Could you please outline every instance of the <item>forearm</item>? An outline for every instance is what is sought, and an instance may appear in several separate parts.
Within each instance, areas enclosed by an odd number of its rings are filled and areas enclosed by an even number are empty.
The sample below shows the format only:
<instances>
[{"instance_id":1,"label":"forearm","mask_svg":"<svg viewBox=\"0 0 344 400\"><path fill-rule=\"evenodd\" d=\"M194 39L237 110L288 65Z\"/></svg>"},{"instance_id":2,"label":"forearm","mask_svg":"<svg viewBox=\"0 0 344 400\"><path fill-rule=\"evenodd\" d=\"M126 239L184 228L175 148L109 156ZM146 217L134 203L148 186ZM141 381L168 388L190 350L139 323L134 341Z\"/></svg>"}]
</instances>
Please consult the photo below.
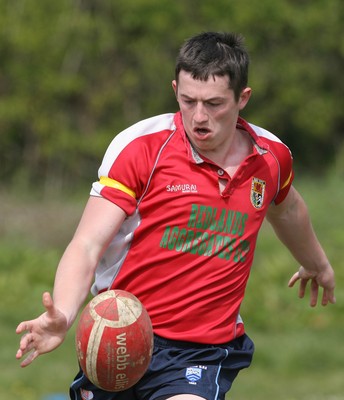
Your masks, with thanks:
<instances>
[{"instance_id":1,"label":"forearm","mask_svg":"<svg viewBox=\"0 0 344 400\"><path fill-rule=\"evenodd\" d=\"M54 287L53 296L55 305L65 316L67 320L68 328L72 325L89 292L93 280L94 272L97 262L97 256L91 253L83 243L74 239L69 245L61 259L56 273Z\"/></svg>"},{"instance_id":2,"label":"forearm","mask_svg":"<svg viewBox=\"0 0 344 400\"><path fill-rule=\"evenodd\" d=\"M286 246L298 262L310 271L318 272L330 265L326 255L316 235L312 226L307 207L301 196L295 190L291 195L291 199L289 207L285 209L282 213L277 213L273 212L269 214L267 219L273 227L278 237Z\"/></svg>"},{"instance_id":3,"label":"forearm","mask_svg":"<svg viewBox=\"0 0 344 400\"><path fill-rule=\"evenodd\" d=\"M77 230L72 241L67 248L60 262L56 273L53 298L54 297L55 306L66 316L69 328L74 321L89 292L94 276L95 270L102 255L112 239L118 231L126 216L123 210L103 198L90 197L85 209Z\"/></svg>"}]
</instances>

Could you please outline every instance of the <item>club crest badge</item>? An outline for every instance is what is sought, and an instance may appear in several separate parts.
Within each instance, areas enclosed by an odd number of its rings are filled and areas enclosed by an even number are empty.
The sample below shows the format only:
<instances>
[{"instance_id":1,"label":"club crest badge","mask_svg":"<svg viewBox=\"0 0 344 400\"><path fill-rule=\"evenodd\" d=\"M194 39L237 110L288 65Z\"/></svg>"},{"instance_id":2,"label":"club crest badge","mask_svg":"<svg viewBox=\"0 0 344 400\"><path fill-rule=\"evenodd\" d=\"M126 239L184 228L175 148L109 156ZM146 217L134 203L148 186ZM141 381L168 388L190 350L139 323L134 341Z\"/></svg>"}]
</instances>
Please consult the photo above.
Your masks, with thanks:
<instances>
[{"instance_id":1,"label":"club crest badge","mask_svg":"<svg viewBox=\"0 0 344 400\"><path fill-rule=\"evenodd\" d=\"M202 375L202 369L197 367L187 367L186 370L185 376L189 381L190 382L195 382L201 379Z\"/></svg>"},{"instance_id":2,"label":"club crest badge","mask_svg":"<svg viewBox=\"0 0 344 400\"><path fill-rule=\"evenodd\" d=\"M95 397L94 396L92 392L81 388L80 391L82 400L91 400Z\"/></svg>"},{"instance_id":3,"label":"club crest badge","mask_svg":"<svg viewBox=\"0 0 344 400\"><path fill-rule=\"evenodd\" d=\"M250 194L252 204L255 208L259 209L263 206L264 197L266 182L257 178L253 177L251 187L251 196Z\"/></svg>"}]
</instances>

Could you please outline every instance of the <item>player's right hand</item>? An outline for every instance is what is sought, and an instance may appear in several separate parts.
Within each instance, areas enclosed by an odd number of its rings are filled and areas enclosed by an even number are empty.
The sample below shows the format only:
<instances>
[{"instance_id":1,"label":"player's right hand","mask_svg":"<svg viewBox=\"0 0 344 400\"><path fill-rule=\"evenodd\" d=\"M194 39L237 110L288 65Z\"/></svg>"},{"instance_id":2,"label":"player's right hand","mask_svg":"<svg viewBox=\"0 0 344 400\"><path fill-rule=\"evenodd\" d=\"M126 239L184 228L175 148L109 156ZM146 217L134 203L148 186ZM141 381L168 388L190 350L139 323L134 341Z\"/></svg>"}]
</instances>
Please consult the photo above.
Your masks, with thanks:
<instances>
[{"instance_id":1,"label":"player's right hand","mask_svg":"<svg viewBox=\"0 0 344 400\"><path fill-rule=\"evenodd\" d=\"M42 301L43 305L46 311L37 318L33 320L20 322L16 330L17 334L25 333L21 338L19 348L16 354L16 358L20 359L27 354L27 356L21 363L21 367L25 367L30 364L40 355L52 351L62 343L66 335L68 329L67 324L67 320L64 314L55 307L50 293L46 292L43 294Z\"/></svg>"}]
</instances>

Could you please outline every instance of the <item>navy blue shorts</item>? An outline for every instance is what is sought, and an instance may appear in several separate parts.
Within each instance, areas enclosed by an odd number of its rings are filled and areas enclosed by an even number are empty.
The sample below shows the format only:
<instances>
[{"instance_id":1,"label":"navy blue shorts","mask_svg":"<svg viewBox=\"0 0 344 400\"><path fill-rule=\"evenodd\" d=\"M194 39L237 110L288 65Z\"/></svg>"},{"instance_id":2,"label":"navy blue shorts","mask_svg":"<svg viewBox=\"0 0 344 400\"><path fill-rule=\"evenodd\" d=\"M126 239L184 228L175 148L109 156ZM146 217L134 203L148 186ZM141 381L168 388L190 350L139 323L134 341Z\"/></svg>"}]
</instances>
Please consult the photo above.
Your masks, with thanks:
<instances>
[{"instance_id":1,"label":"navy blue shorts","mask_svg":"<svg viewBox=\"0 0 344 400\"><path fill-rule=\"evenodd\" d=\"M92 384L80 370L70 389L70 399L78 400L162 400L177 394L194 394L209 400L224 400L226 392L230 390L233 381L241 369L246 368L251 364L254 350L254 344L246 334L228 343L221 345L206 345L194 343L167 340L160 337L155 337L153 357L148 370L143 377L136 385L122 392L110 392L101 390Z\"/></svg>"}]
</instances>

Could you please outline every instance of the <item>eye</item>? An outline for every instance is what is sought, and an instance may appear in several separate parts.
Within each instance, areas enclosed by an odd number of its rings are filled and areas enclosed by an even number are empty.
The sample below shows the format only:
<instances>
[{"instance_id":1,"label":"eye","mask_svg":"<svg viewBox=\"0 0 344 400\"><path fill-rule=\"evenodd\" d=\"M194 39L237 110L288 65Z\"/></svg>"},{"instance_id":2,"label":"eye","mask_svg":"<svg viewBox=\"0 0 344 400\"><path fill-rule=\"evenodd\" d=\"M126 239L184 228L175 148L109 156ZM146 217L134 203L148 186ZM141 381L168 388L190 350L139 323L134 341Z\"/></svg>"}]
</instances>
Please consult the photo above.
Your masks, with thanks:
<instances>
[{"instance_id":1,"label":"eye","mask_svg":"<svg viewBox=\"0 0 344 400\"><path fill-rule=\"evenodd\" d=\"M221 103L217 102L208 102L207 105L211 107L217 107L221 105Z\"/></svg>"},{"instance_id":2,"label":"eye","mask_svg":"<svg viewBox=\"0 0 344 400\"><path fill-rule=\"evenodd\" d=\"M188 105L192 105L196 102L194 100L184 99L183 102L184 104Z\"/></svg>"}]
</instances>

